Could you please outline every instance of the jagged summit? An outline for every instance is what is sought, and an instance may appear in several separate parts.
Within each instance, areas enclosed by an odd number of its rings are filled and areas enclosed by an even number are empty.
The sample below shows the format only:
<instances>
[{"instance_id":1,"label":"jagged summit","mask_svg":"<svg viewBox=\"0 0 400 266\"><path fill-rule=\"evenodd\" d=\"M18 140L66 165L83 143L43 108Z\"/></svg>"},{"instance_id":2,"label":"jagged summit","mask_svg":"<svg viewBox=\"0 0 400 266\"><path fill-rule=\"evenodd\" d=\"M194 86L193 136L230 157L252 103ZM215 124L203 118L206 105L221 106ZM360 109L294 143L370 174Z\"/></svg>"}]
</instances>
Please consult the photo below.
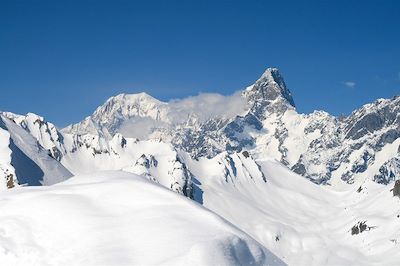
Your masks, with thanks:
<instances>
[{"instance_id":1,"label":"jagged summit","mask_svg":"<svg viewBox=\"0 0 400 266\"><path fill-rule=\"evenodd\" d=\"M280 72L277 68L267 68L260 78L251 86L244 91L244 95L249 103L251 107L251 111L257 118L264 119L268 113L284 113L288 109L295 108L295 106L291 93L287 87L283 78Z\"/></svg>"},{"instance_id":2,"label":"jagged summit","mask_svg":"<svg viewBox=\"0 0 400 266\"><path fill-rule=\"evenodd\" d=\"M259 80L263 79L267 79L273 82L275 82L279 83L280 80L283 81L283 78L281 74L279 69L274 67L270 67L268 68L267 68L259 79Z\"/></svg>"},{"instance_id":3,"label":"jagged summit","mask_svg":"<svg viewBox=\"0 0 400 266\"><path fill-rule=\"evenodd\" d=\"M255 88L263 93L263 98L272 101L280 97L286 100L291 106L296 107L292 97L291 93L287 87L283 77L278 68L267 68L260 78L256 82L253 87Z\"/></svg>"}]
</instances>

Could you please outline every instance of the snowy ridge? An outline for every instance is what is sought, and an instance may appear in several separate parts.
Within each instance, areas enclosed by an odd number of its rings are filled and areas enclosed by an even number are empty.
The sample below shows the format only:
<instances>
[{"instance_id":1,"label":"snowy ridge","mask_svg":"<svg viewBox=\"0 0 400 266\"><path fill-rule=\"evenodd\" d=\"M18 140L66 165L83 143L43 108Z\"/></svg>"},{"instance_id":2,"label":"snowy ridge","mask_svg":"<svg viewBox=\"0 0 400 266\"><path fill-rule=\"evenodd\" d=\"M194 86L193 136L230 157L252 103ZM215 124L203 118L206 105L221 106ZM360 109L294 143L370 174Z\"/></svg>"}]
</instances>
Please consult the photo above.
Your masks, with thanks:
<instances>
[{"instance_id":1,"label":"snowy ridge","mask_svg":"<svg viewBox=\"0 0 400 266\"><path fill-rule=\"evenodd\" d=\"M133 174L110 171L74 177L56 186L24 189L15 189L0 195L0 261L6 265L173 265L285 265L282 261L246 234L225 220L201 206L164 188ZM23 211L24 216L16 218Z\"/></svg>"},{"instance_id":2,"label":"snowy ridge","mask_svg":"<svg viewBox=\"0 0 400 266\"><path fill-rule=\"evenodd\" d=\"M50 155L38 142L34 137L25 130L4 116L0 115L0 125L2 152L0 164L2 178L1 180L4 184L0 189L11 188L21 185L51 185L63 181L73 175L61 164Z\"/></svg>"}]
</instances>

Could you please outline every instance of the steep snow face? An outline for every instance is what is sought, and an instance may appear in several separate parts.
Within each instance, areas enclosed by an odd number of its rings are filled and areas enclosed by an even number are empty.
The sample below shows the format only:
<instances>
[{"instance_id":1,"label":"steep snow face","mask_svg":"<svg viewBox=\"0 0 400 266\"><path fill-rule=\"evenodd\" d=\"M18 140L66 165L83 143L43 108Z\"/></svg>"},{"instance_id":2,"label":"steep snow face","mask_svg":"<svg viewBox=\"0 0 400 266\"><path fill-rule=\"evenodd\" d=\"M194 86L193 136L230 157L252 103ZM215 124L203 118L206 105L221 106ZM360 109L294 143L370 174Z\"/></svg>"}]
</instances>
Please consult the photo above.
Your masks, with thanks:
<instances>
[{"instance_id":1,"label":"steep snow face","mask_svg":"<svg viewBox=\"0 0 400 266\"><path fill-rule=\"evenodd\" d=\"M133 174L109 171L73 177L67 181L51 187L31 188L20 188L0 193L0 261L5 265L181 265L285 265L282 261L246 234L222 218L190 200Z\"/></svg>"},{"instance_id":2,"label":"steep snow face","mask_svg":"<svg viewBox=\"0 0 400 266\"><path fill-rule=\"evenodd\" d=\"M294 173L277 161L269 158L258 159L254 163L257 167L244 166L242 153L231 157L235 163L231 164L223 155L210 159L203 158L199 160L188 161L188 165L194 175L198 178L203 194L203 205L225 218L246 232L290 265L397 265L400 259L400 197L393 197L392 186L383 186L370 180L348 192L334 192L323 186L319 186ZM259 175L260 170L265 176L266 182ZM230 178L226 178L226 172L231 172Z\"/></svg>"},{"instance_id":3,"label":"steep snow face","mask_svg":"<svg viewBox=\"0 0 400 266\"><path fill-rule=\"evenodd\" d=\"M51 156L57 160L60 160L63 152L65 152L62 148L63 139L62 135L58 132L57 128L51 123L47 121L42 117L32 113L28 113L26 116L14 114L9 112L4 112L3 115L13 121L31 134L38 142L42 147L46 149Z\"/></svg>"},{"instance_id":4,"label":"steep snow face","mask_svg":"<svg viewBox=\"0 0 400 266\"><path fill-rule=\"evenodd\" d=\"M2 175L0 189L12 188L19 185L50 185L65 180L71 176L70 172L56 160L52 157L46 151L31 134L6 117L0 115L0 140L1 144L0 167L0 174Z\"/></svg>"}]
</instances>

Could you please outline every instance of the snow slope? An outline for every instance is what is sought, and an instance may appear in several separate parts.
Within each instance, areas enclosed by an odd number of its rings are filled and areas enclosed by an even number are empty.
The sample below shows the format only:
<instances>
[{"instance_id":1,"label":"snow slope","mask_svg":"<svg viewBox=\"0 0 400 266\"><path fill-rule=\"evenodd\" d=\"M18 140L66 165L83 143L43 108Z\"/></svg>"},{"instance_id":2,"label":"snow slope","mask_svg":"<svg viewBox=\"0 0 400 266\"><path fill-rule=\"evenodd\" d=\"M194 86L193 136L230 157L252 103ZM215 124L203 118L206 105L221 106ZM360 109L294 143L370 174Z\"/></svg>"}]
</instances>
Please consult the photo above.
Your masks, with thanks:
<instances>
[{"instance_id":1,"label":"snow slope","mask_svg":"<svg viewBox=\"0 0 400 266\"><path fill-rule=\"evenodd\" d=\"M400 261L400 198L394 197L390 190L393 186L380 185L368 179L359 189L348 192L336 192L324 187L315 184L294 173L280 163L273 159L260 159L256 160L265 176L265 181L258 175L259 167L245 167L243 154L231 155L235 162L228 171L236 169L232 179L226 179L224 173L224 166L220 164L224 156L196 161L188 162L189 167L200 183L199 187L203 192L203 205L236 225L261 243L290 265L398 265ZM352 234L353 226L359 227L361 222L366 224L366 230L358 234Z\"/></svg>"},{"instance_id":2,"label":"snow slope","mask_svg":"<svg viewBox=\"0 0 400 266\"><path fill-rule=\"evenodd\" d=\"M0 261L2 265L137 265L284 265L280 260L253 239L225 220L192 201L151 182L144 178L133 174L109 171L74 177L57 185L46 187L30 187L18 188L0 193Z\"/></svg>"},{"instance_id":3,"label":"snow slope","mask_svg":"<svg viewBox=\"0 0 400 266\"><path fill-rule=\"evenodd\" d=\"M34 137L11 120L1 115L0 116L0 175L2 175L0 189L1 190L14 187L20 185L50 185L67 179L72 175L63 165L48 154L46 150L42 147Z\"/></svg>"}]
</instances>

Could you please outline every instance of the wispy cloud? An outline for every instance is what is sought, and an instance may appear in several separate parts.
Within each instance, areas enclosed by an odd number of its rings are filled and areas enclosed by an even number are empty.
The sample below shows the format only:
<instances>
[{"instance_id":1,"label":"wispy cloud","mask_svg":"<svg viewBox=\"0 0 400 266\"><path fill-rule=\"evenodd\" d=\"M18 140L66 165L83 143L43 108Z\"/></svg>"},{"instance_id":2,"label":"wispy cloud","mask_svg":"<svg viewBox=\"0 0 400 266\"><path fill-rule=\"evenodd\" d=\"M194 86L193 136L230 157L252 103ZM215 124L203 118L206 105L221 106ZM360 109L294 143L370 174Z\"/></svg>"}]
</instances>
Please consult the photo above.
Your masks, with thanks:
<instances>
[{"instance_id":1,"label":"wispy cloud","mask_svg":"<svg viewBox=\"0 0 400 266\"><path fill-rule=\"evenodd\" d=\"M354 88L356 86L356 82L352 81L346 81L342 83L349 88Z\"/></svg>"},{"instance_id":2,"label":"wispy cloud","mask_svg":"<svg viewBox=\"0 0 400 266\"><path fill-rule=\"evenodd\" d=\"M248 104L240 91L228 96L214 93L201 93L196 96L192 96L181 99L170 100L167 104L168 108L164 112L169 121L161 121L146 117L135 117L123 122L118 132L127 137L132 137L141 139L145 139L147 137L158 128L163 127L172 127L179 124L186 123L192 119L196 121L205 121L211 118L217 117L227 119L234 117L237 115L243 115L248 108Z\"/></svg>"},{"instance_id":3,"label":"wispy cloud","mask_svg":"<svg viewBox=\"0 0 400 266\"><path fill-rule=\"evenodd\" d=\"M398 72L398 80L400 80L400 72Z\"/></svg>"}]
</instances>

